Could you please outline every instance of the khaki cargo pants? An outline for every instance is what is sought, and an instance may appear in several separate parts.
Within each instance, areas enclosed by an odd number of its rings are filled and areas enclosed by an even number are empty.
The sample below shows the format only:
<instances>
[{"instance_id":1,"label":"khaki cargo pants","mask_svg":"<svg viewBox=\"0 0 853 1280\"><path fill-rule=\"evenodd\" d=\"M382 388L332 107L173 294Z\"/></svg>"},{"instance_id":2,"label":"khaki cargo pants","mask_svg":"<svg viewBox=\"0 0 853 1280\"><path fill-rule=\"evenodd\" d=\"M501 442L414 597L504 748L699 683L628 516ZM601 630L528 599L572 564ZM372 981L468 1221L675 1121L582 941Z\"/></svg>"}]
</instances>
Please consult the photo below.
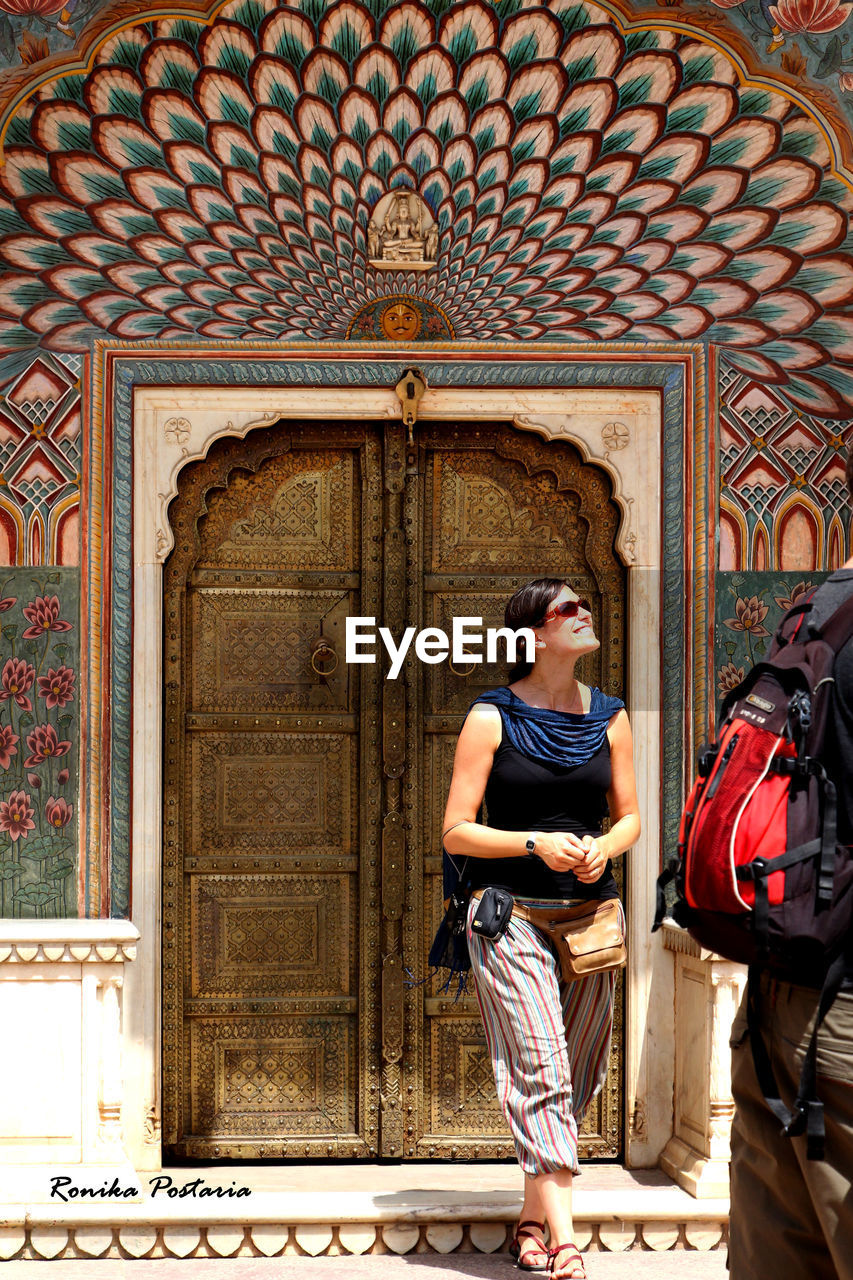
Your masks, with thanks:
<instances>
[{"instance_id":1,"label":"khaki cargo pants","mask_svg":"<svg viewBox=\"0 0 853 1280\"><path fill-rule=\"evenodd\" d=\"M826 1158L822 1162L807 1161L805 1137L786 1138L764 1101L757 1082L747 1030L745 997L732 1028L732 1086L736 1109L732 1135L731 1217L729 1263L732 1280L853 1280L853 991L839 993L825 1020L818 1039L818 1094L825 1106ZM789 1108L795 1096L806 1047L813 1029L818 992L767 978L762 981L762 1028L781 1096Z\"/></svg>"}]
</instances>

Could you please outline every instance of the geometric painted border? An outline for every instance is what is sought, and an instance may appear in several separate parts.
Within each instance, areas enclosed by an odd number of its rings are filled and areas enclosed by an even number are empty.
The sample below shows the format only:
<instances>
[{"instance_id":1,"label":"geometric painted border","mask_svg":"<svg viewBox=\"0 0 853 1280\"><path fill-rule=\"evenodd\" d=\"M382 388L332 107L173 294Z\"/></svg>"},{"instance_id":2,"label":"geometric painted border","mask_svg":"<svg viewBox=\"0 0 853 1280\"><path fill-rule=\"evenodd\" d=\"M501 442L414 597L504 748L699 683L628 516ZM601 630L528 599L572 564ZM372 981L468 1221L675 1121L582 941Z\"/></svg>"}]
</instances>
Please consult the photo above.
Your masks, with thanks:
<instances>
[{"instance_id":1,"label":"geometric painted border","mask_svg":"<svg viewBox=\"0 0 853 1280\"><path fill-rule=\"evenodd\" d=\"M204 349L97 342L93 357L84 598L90 642L86 828L88 857L85 874L86 914L126 918L130 911L131 730L133 648L132 405L135 386L393 387L414 356L392 346L330 350L319 344ZM696 731L705 731L708 698L707 655L695 638L708 636L710 592L707 551L713 543L713 512L709 511L708 436L704 348L696 344L600 348L492 343L457 344L419 349L415 359L431 387L496 388L641 388L661 391L663 416L662 668L663 758L663 847L671 849L682 803L685 751ZM685 460L693 460L694 490L687 498ZM685 721L685 691L692 684L692 722ZM110 438L104 437L104 420L113 423ZM694 638L688 654L686 635Z\"/></svg>"},{"instance_id":2,"label":"geometric painted border","mask_svg":"<svg viewBox=\"0 0 853 1280\"><path fill-rule=\"evenodd\" d=\"M853 419L826 421L792 409L776 387L761 384L729 363L724 355L719 358L720 488L720 567L721 571L828 572L843 563L853 550L853 528L844 468L845 453L853 446Z\"/></svg>"}]
</instances>

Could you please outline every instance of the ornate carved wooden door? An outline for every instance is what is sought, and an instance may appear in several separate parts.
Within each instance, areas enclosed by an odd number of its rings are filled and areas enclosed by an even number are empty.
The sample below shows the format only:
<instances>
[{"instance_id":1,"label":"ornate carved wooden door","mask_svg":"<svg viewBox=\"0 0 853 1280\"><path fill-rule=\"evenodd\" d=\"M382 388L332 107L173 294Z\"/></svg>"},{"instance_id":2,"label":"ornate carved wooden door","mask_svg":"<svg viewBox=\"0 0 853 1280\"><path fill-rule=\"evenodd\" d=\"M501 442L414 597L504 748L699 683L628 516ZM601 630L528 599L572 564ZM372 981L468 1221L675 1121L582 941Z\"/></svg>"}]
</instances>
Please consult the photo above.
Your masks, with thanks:
<instances>
[{"instance_id":1,"label":"ornate carved wooden door","mask_svg":"<svg viewBox=\"0 0 853 1280\"><path fill-rule=\"evenodd\" d=\"M419 532L412 583L412 621L450 631L452 616L482 616L485 626L502 626L504 603L519 584L539 576L568 577L577 591L592 601L601 648L578 665L579 676L609 693L622 694L625 627L625 574L613 550L619 517L604 473L583 463L576 449L499 425L422 425L418 431L418 483L410 485L408 525ZM457 1000L434 981L425 990L412 990L411 1027L423 1027L416 1068L418 1107L409 1131L409 1152L417 1157L495 1158L514 1154L501 1113L474 997ZM442 911L440 825L450 778L455 741L465 713L479 691L505 683L507 666L441 664L421 669L420 679L413 678L412 721L424 729L412 746L418 785L409 788L411 826L424 850L423 885L425 917L418 945L422 954L438 925ZM613 1045L608 1080L582 1126L581 1157L615 1157L622 1150L622 1048L623 982L618 984Z\"/></svg>"},{"instance_id":2,"label":"ornate carved wooden door","mask_svg":"<svg viewBox=\"0 0 853 1280\"><path fill-rule=\"evenodd\" d=\"M586 676L610 691L621 690L625 584L612 550L617 517L602 473L583 465L575 451L499 425L423 426L409 448L398 425L279 424L242 440L223 440L185 473L171 514L176 546L165 570L164 1129L166 1146L178 1157L483 1157L512 1154L497 1103L475 1003L405 982L405 972L423 976L426 950L440 912L440 823L457 729L477 690L503 681L505 668L428 666L410 657L399 680L384 680L387 663L345 665L345 616L375 617L398 637L406 625L450 627L453 614L474 614L496 626L506 597L520 581L546 573L565 574L597 603L602 649L587 661ZM586 1127L587 1154L618 1154L621 1140L620 1049L617 1033L609 1083Z\"/></svg>"},{"instance_id":3,"label":"ornate carved wooden door","mask_svg":"<svg viewBox=\"0 0 853 1280\"><path fill-rule=\"evenodd\" d=\"M352 613L377 614L381 579L381 439L375 428L277 427L220 443L184 477L172 517L176 546L166 568L166 719L164 877L164 1134L174 1154L190 1157L370 1156L378 1151L378 984L380 903L377 852L381 770L376 704L379 668L345 666L343 618Z\"/></svg>"}]
</instances>

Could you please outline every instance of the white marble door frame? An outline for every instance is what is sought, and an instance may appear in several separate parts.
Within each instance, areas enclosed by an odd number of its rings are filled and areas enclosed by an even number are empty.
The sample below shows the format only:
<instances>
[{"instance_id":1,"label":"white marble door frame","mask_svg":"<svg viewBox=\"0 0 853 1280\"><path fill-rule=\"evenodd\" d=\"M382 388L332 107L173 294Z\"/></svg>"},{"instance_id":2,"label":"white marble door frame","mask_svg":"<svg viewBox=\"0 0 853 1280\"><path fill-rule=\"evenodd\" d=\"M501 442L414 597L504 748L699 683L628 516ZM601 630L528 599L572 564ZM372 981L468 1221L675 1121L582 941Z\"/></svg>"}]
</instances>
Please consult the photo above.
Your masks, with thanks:
<instances>
[{"instance_id":1,"label":"white marble door frame","mask_svg":"<svg viewBox=\"0 0 853 1280\"><path fill-rule=\"evenodd\" d=\"M428 389L419 406L420 419L510 421L547 439L569 440L589 460L608 471L622 516L616 547L628 569L628 681L643 829L631 859L629 903L630 952L626 1008L627 1160L633 1167L652 1166L672 1132L673 1028L671 959L649 932L659 860L661 812L661 615L662 403L659 391L567 389ZM393 391L373 388L156 387L135 388L133 420L134 525L133 533L134 609L132 776L132 918L141 935L138 957L126 976L125 1013L126 1090L123 1121L128 1153L139 1170L160 1166L161 916L163 563L172 545L166 509L176 492L182 467L205 456L216 438L245 435L251 428L281 419L399 419L400 405Z\"/></svg>"}]
</instances>

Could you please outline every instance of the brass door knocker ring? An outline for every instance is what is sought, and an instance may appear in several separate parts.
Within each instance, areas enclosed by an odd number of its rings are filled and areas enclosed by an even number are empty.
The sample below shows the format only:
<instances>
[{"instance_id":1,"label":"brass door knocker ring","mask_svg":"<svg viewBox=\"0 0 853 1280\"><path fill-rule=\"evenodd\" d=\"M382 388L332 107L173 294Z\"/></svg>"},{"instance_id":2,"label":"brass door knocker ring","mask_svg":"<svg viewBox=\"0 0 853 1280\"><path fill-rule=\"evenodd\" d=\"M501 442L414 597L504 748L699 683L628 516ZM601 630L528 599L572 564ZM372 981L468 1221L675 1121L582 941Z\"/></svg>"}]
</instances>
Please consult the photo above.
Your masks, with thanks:
<instances>
[{"instance_id":1,"label":"brass door knocker ring","mask_svg":"<svg viewBox=\"0 0 853 1280\"><path fill-rule=\"evenodd\" d=\"M313 647L310 661L310 665L313 671L320 676L327 677L335 672L339 664L339 658L327 640L321 638Z\"/></svg>"},{"instance_id":2,"label":"brass door knocker ring","mask_svg":"<svg viewBox=\"0 0 853 1280\"><path fill-rule=\"evenodd\" d=\"M448 664L449 668L453 673L455 675L463 678L469 676L474 670L478 663L472 663L468 669L464 671L457 670L453 665L452 661L448 658Z\"/></svg>"}]
</instances>

